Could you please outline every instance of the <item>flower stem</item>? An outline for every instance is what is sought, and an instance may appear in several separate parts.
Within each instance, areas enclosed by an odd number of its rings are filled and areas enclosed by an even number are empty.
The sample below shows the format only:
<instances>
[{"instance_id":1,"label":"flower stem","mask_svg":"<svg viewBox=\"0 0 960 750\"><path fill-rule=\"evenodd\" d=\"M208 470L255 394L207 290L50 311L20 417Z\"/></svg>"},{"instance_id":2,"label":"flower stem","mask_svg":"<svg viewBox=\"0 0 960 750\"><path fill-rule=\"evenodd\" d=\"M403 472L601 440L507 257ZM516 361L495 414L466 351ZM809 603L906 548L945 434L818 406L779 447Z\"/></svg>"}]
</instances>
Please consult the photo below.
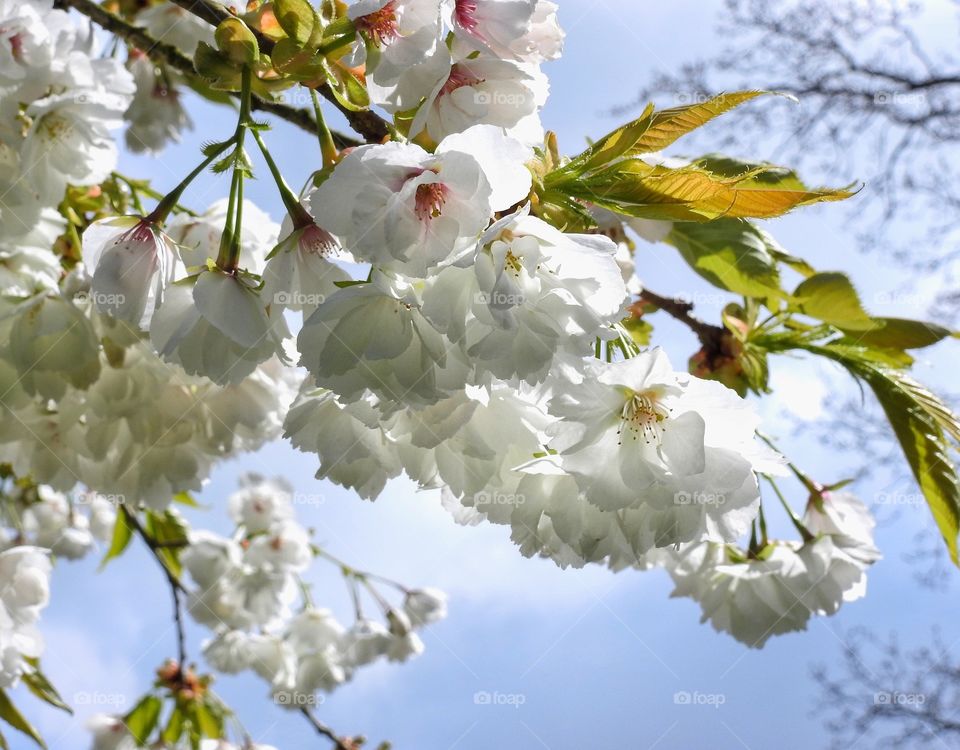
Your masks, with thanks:
<instances>
[{"instance_id":1,"label":"flower stem","mask_svg":"<svg viewBox=\"0 0 960 750\"><path fill-rule=\"evenodd\" d=\"M324 168L333 167L336 163L339 157L339 153L334 143L331 132L327 126L324 118L318 95L314 89L310 89L317 125L317 131L320 148L323 159L323 164Z\"/></svg>"},{"instance_id":2,"label":"flower stem","mask_svg":"<svg viewBox=\"0 0 960 750\"><path fill-rule=\"evenodd\" d=\"M301 228L314 222L285 181L258 130L253 130L252 134L262 153L276 184L285 207L293 222L295 230Z\"/></svg>"},{"instance_id":3,"label":"flower stem","mask_svg":"<svg viewBox=\"0 0 960 750\"><path fill-rule=\"evenodd\" d=\"M246 65L242 71L240 108L236 130L232 140L235 144L233 172L228 209L216 264L222 270L229 273L235 272L238 268L241 249L243 194L243 180L248 169L244 149L245 135L251 123L251 104L252 70Z\"/></svg>"},{"instance_id":4,"label":"flower stem","mask_svg":"<svg viewBox=\"0 0 960 750\"><path fill-rule=\"evenodd\" d=\"M145 219L149 222L159 224L165 222L170 213L176 208L183 193L193 180L209 167L227 148L234 144L236 136L226 141L215 145L210 149L207 157L170 192L162 198L154 209Z\"/></svg>"}]
</instances>

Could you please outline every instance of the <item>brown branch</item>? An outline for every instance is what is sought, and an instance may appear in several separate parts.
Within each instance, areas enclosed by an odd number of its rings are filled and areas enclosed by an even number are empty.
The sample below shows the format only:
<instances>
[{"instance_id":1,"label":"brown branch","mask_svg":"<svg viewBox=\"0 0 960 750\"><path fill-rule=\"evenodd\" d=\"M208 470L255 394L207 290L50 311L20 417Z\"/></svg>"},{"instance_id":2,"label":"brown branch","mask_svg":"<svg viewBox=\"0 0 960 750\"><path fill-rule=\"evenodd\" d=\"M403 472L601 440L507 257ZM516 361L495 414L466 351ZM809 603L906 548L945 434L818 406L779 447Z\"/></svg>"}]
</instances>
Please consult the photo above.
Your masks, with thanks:
<instances>
[{"instance_id":1,"label":"brown branch","mask_svg":"<svg viewBox=\"0 0 960 750\"><path fill-rule=\"evenodd\" d=\"M55 6L64 9L73 8L97 24L145 53L155 62L168 66L194 81L199 80L191 59L174 46L157 40L141 28L134 26L90 0L55 0ZM287 105L281 102L269 101L255 96L252 103L252 109L272 114L314 135L317 135L317 124L312 114L307 110ZM338 148L344 148L361 145L361 141L333 131L332 135Z\"/></svg>"},{"instance_id":2,"label":"brown branch","mask_svg":"<svg viewBox=\"0 0 960 750\"><path fill-rule=\"evenodd\" d=\"M180 595L186 592L184 587L178 576L173 572L161 554L162 550L170 547L153 538L140 521L135 512L130 510L125 504L120 504L120 510L124 515L126 521L136 532L150 550L167 579L170 586L173 599L173 612L177 636L178 656L178 668L182 672L185 668L187 658L186 649L186 639Z\"/></svg>"},{"instance_id":3,"label":"brown branch","mask_svg":"<svg viewBox=\"0 0 960 750\"><path fill-rule=\"evenodd\" d=\"M317 733L333 742L334 744L334 750L360 750L365 740L363 737L339 737L332 729L317 718L307 706L301 707L301 712Z\"/></svg>"},{"instance_id":4,"label":"brown branch","mask_svg":"<svg viewBox=\"0 0 960 750\"><path fill-rule=\"evenodd\" d=\"M662 296L648 289L643 289L639 295L641 299L654 305L688 327L694 332L705 347L712 348L718 348L726 332L724 328L707 323L694 316L692 312L694 305L684 300Z\"/></svg>"},{"instance_id":5,"label":"brown branch","mask_svg":"<svg viewBox=\"0 0 960 750\"><path fill-rule=\"evenodd\" d=\"M355 111L346 108L336 98L327 84L316 86L316 91L336 107L346 118L352 128L370 143L381 143L389 134L387 123L375 113L369 110ZM216 26L223 20L233 15L225 6L212 0L169 0L175 4L212 25ZM256 38L261 52L269 55L273 50L275 42L254 29L250 29Z\"/></svg>"}]
</instances>

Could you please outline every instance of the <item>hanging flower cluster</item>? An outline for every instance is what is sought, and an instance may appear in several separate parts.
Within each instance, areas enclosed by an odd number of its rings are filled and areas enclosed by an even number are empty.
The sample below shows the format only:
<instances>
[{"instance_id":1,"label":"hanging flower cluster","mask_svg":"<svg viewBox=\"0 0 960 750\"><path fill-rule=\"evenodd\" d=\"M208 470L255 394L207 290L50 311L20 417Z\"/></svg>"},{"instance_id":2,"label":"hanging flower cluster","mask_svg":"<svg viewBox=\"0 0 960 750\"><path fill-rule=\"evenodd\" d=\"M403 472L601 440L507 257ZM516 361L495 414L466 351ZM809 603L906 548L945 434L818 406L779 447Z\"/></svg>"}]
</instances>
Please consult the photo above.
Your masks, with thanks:
<instances>
[{"instance_id":1,"label":"hanging flower cluster","mask_svg":"<svg viewBox=\"0 0 960 750\"><path fill-rule=\"evenodd\" d=\"M404 661L424 649L417 631L445 615L445 596L353 569L318 548L293 512L293 491L285 482L247 475L228 505L235 530L228 536L190 529L177 507L202 487L217 463L279 437L320 459L317 475L373 500L401 474L437 494L456 522L505 525L523 555L547 557L562 567L664 568L714 627L754 648L864 595L867 569L879 558L869 511L856 497L808 478L766 438L747 393L769 393L767 357L797 351L837 362L878 395L956 559L960 499L956 470L943 460L960 428L947 406L907 375L911 350L951 336L944 327L868 315L846 275L818 272L751 222L851 192L807 187L790 170L715 156L678 160L660 153L684 134L764 92L736 92L662 111L650 106L637 118L567 158L539 119L550 90L542 66L560 56L564 39L553 1L532 0L267 0L227 6L201 0L195 12L164 0L104 7L81 0L63 2L114 33L127 58L99 53L98 35L47 0L0 1L0 473L10 485L1 495L0 567L10 567L0 612L1 690L23 680L57 706L35 661L40 649L33 624L47 599L48 556L79 558L103 541L110 561L136 536L147 544L173 588L177 622L183 610L212 631L203 655L218 672L256 672L278 703L298 709L375 660ZM227 750L226 709L187 659L181 631L179 660L161 666L154 689L125 717L98 716L91 725L97 749L163 744ZM199 162L169 193L117 172L114 132L125 122L127 149L156 152L191 124L180 93L187 87L213 100L238 103L233 132L212 133ZM693 316L692 305L645 289L635 269L635 240L673 245L701 278L735 297L714 326ZM311 130L321 148L303 189L292 190L268 148L264 110ZM356 608L352 625L314 605L302 577L316 556L335 563L347 581ZM686 325L701 343L686 372L652 342L649 315L659 309ZM279 224L243 196L254 173L254 146L286 212ZM228 195L201 212L189 207L191 183L206 170L229 177ZM761 485L781 500L796 537L770 533ZM794 513L777 483L791 474L810 496L804 514ZM320 98L339 109L363 141L329 131ZM298 85L313 109L296 109L277 95ZM787 271L804 277L792 292L782 286ZM360 745L315 724L341 747Z\"/></svg>"}]
</instances>

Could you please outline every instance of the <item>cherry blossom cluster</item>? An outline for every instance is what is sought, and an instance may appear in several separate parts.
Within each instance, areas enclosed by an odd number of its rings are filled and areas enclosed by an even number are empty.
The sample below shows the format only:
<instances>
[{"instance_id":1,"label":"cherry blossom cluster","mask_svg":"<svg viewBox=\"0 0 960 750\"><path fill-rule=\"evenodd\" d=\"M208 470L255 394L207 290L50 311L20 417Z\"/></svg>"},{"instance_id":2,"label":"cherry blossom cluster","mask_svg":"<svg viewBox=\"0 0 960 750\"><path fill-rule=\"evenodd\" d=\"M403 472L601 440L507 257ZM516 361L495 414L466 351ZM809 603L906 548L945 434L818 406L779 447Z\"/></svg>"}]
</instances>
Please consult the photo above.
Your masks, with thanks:
<instances>
[{"instance_id":1,"label":"cherry blossom cluster","mask_svg":"<svg viewBox=\"0 0 960 750\"><path fill-rule=\"evenodd\" d=\"M394 607L374 584L385 579L356 571L344 572L354 597L357 617L351 627L344 627L329 610L316 608L306 596L295 613L292 606L304 590L300 575L306 571L315 554L325 555L313 547L308 531L294 519L291 488L283 481L250 474L241 477L240 490L229 498L230 515L237 529L230 538L203 531L192 532L181 559L194 584L188 595L188 609L193 619L213 629L215 635L204 644L204 657L214 669L228 674L251 670L269 683L276 704L296 710L314 704L316 691L331 691L351 678L355 670L382 657L399 662L422 653L424 645L415 631L446 616L445 595L434 589L410 590L389 581L388 585L403 592L403 603ZM358 585L363 587L383 613L382 622L364 616Z\"/></svg>"},{"instance_id":2,"label":"cherry blossom cluster","mask_svg":"<svg viewBox=\"0 0 960 750\"><path fill-rule=\"evenodd\" d=\"M43 649L43 639L36 625L41 611L49 602L49 582L51 566L48 552L40 548L23 545L0 552L0 580L3 584L0 588L0 690L16 686L27 669L27 659L38 659Z\"/></svg>"},{"instance_id":3,"label":"cherry blossom cluster","mask_svg":"<svg viewBox=\"0 0 960 750\"><path fill-rule=\"evenodd\" d=\"M540 65L559 56L563 39L553 3L542 0L359 0L348 11L358 35L348 62L363 66L370 100L405 126L389 140L336 153L296 196L276 177L288 214L280 227L231 187L231 197L199 215L174 210L182 191L173 191L149 215L101 218L83 232L81 261L66 272L51 248L64 223L51 211L68 184L94 185L112 170L116 151L108 131L128 117L128 137L153 150L172 138L186 122L166 74L134 54L125 67L93 56L93 43L64 14L37 3L0 5L6 55L0 59L0 116L8 117L2 145L27 178L11 186L14 209L3 208L3 226L31 216L16 240L0 240L0 463L62 493L77 487L162 510L178 492L200 489L215 462L284 434L296 448L319 456L319 476L375 499L390 479L405 474L424 489L441 489L442 502L459 522L505 524L524 555L549 557L562 566L665 567L677 582L677 593L697 598L713 625L754 646L862 594L867 567L877 558L867 511L848 496L822 492L797 526L802 540L737 547L758 523L761 477L786 474L785 460L755 437L760 421L750 405L726 386L675 370L661 349L640 350L621 325L639 285L622 220L598 209L599 233L572 233L538 215L532 161L543 153L540 114L549 90ZM189 608L195 619L217 629L205 652L216 669L260 673L278 698L332 689L377 656L402 661L422 648L415 629L443 613L442 597L431 591L407 593L402 607L377 598L384 624L361 616L349 629L310 605L294 615L298 578L315 554L307 532L291 517L288 488L252 478L233 501L234 537L195 532L182 559L194 582ZM186 50L211 40L209 29L166 2L140 11L137 23ZM241 186L249 164L242 140L248 129L268 154L242 108L236 136L208 147L200 170L220 158ZM38 545L45 525L81 536L73 517L51 501L48 518L33 521ZM635 220L631 230L652 241L663 237L670 225Z\"/></svg>"}]
</instances>

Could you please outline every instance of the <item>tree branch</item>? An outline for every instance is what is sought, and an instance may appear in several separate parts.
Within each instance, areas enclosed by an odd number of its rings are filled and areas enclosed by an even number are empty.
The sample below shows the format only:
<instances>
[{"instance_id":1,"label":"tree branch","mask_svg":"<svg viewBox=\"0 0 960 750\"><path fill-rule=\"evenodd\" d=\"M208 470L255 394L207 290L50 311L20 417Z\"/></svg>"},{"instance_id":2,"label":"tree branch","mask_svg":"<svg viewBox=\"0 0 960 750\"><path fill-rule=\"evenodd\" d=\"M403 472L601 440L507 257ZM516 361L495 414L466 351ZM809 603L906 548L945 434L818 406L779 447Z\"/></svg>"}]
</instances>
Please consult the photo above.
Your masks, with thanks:
<instances>
[{"instance_id":1,"label":"tree branch","mask_svg":"<svg viewBox=\"0 0 960 750\"><path fill-rule=\"evenodd\" d=\"M106 30L114 34L142 51L155 62L168 66L194 81L199 80L191 59L174 46L157 40L141 28L134 26L90 0L55 0L55 6L64 9L73 8ZM252 103L253 109L272 114L314 135L317 133L317 124L312 114L305 109L290 106L280 102L269 101L255 96ZM334 131L332 135L338 148L346 148L361 145L362 142Z\"/></svg>"},{"instance_id":2,"label":"tree branch","mask_svg":"<svg viewBox=\"0 0 960 750\"><path fill-rule=\"evenodd\" d=\"M353 129L371 143L378 143L384 140L389 133L387 123L374 112L367 110L357 112L347 109L336 98L327 84L316 86L316 91L336 107L347 119ZM222 20L234 16L225 6L212 0L169 0L175 4L216 27ZM251 29L262 53L271 54L275 45L274 41L260 33L255 29Z\"/></svg>"},{"instance_id":3,"label":"tree branch","mask_svg":"<svg viewBox=\"0 0 960 750\"><path fill-rule=\"evenodd\" d=\"M309 707L305 706L301 708L301 712L318 734L325 737L334 743L334 750L360 750L364 741L364 737L358 737L350 738L337 736L335 732L328 726L319 720L312 712Z\"/></svg>"},{"instance_id":4,"label":"tree branch","mask_svg":"<svg viewBox=\"0 0 960 750\"><path fill-rule=\"evenodd\" d=\"M639 294L641 299L654 305L691 329L697 336L703 345L709 348L718 345L725 333L725 328L707 323L692 315L693 304L680 299L665 297L645 288Z\"/></svg>"},{"instance_id":5,"label":"tree branch","mask_svg":"<svg viewBox=\"0 0 960 750\"><path fill-rule=\"evenodd\" d=\"M185 592L185 588L177 576L162 557L161 550L169 548L169 546L155 540L140 521L135 512L131 511L125 504L120 504L120 510L124 515L126 520L148 547L162 570L170 585L173 601L173 612L177 635L178 659L178 667L181 672L185 667L187 658L186 649L186 641L180 595Z\"/></svg>"}]
</instances>

